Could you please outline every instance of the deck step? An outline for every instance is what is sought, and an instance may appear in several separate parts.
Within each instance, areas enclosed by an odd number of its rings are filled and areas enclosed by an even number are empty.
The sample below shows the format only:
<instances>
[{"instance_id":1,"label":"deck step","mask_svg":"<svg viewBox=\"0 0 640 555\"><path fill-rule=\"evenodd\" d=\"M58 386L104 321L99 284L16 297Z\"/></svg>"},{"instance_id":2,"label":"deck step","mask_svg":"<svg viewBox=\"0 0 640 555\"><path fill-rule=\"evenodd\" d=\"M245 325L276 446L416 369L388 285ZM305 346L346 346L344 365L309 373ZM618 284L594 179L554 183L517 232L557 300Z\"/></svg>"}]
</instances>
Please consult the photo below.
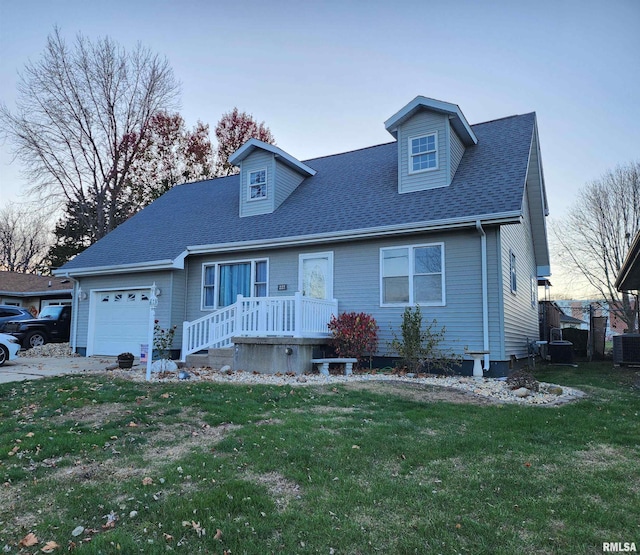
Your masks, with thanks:
<instances>
[{"instance_id":1,"label":"deck step","mask_svg":"<svg viewBox=\"0 0 640 555\"><path fill-rule=\"evenodd\" d=\"M185 367L198 368L209 367L209 357L208 353L194 353L187 355L185 362Z\"/></svg>"},{"instance_id":2,"label":"deck step","mask_svg":"<svg viewBox=\"0 0 640 555\"><path fill-rule=\"evenodd\" d=\"M234 348L220 348L218 349L209 349L208 354L208 366L215 369L219 369L225 366L229 366L233 369L234 357Z\"/></svg>"}]
</instances>

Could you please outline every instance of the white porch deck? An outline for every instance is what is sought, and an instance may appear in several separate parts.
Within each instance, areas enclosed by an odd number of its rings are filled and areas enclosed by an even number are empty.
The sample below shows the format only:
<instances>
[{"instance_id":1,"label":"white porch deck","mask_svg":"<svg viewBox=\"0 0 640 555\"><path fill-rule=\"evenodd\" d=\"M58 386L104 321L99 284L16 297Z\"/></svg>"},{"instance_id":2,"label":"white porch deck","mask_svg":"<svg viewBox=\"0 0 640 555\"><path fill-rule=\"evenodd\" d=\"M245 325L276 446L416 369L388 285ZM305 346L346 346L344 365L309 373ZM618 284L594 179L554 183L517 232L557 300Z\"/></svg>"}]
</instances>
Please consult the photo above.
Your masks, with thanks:
<instances>
[{"instance_id":1,"label":"white porch deck","mask_svg":"<svg viewBox=\"0 0 640 555\"><path fill-rule=\"evenodd\" d=\"M238 296L236 303L210 313L197 320L183 323L183 333L181 359L185 360L186 356L201 350L230 347L232 343L231 338L235 336L256 337L280 337L311 338L329 337L330 333L327 327L332 315L337 315L338 307L337 300L323 300L304 296L299 292L292 296L264 297L248 297Z\"/></svg>"}]
</instances>

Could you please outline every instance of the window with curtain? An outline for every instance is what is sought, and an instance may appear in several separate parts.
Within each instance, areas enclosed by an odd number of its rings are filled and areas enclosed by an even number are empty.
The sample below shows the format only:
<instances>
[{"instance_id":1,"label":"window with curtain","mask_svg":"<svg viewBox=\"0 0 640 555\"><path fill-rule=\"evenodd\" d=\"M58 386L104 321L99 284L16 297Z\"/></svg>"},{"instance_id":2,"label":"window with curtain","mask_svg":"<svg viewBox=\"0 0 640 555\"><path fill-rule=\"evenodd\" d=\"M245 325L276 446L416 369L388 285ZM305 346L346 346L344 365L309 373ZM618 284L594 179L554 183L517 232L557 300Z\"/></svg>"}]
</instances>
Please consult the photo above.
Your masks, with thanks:
<instances>
[{"instance_id":1,"label":"window with curtain","mask_svg":"<svg viewBox=\"0 0 640 555\"><path fill-rule=\"evenodd\" d=\"M254 296L259 297L267 295L268 287L267 274L267 260L252 260L248 261L218 263L203 266L203 282L202 309L209 309L221 308L235 303L239 294L247 297Z\"/></svg>"}]
</instances>

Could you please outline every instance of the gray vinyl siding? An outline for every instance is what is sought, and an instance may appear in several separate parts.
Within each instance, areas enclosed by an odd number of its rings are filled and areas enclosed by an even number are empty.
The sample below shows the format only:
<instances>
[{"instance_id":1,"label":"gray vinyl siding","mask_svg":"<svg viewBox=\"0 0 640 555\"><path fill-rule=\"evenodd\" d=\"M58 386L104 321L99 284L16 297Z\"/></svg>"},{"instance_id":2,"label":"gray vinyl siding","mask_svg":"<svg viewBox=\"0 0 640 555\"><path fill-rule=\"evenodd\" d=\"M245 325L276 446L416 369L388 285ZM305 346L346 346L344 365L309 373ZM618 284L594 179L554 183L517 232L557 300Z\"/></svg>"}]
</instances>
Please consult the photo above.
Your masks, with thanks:
<instances>
[{"instance_id":1,"label":"gray vinyl siding","mask_svg":"<svg viewBox=\"0 0 640 555\"><path fill-rule=\"evenodd\" d=\"M465 150L464 144L462 142L455 131L450 127L450 150L451 154L450 167L450 180L453 180L454 177Z\"/></svg>"},{"instance_id":2,"label":"gray vinyl siding","mask_svg":"<svg viewBox=\"0 0 640 555\"><path fill-rule=\"evenodd\" d=\"M284 164L281 163L276 160L275 189L275 201L274 210L278 208L297 187L304 179L302 175Z\"/></svg>"},{"instance_id":3,"label":"gray vinyl siding","mask_svg":"<svg viewBox=\"0 0 640 555\"><path fill-rule=\"evenodd\" d=\"M240 191L239 189L240 200L239 204L241 217L270 213L274 211L275 183L275 160L273 154L260 150L256 150L244 160L242 162L240 176ZM266 168L267 194L265 199L248 201L248 177L250 172Z\"/></svg>"},{"instance_id":4,"label":"gray vinyl siding","mask_svg":"<svg viewBox=\"0 0 640 555\"><path fill-rule=\"evenodd\" d=\"M527 356L527 341L539 340L539 328L537 302L532 307L531 302L531 278L537 276L528 205L525 198L525 203L523 207L523 223L502 226L500 233L500 243L502 278L502 293L504 308L504 326L505 360L511 357L522 358ZM517 289L515 293L511 291L510 268L510 252L516 253L516 275ZM533 291L537 294L537 285Z\"/></svg>"},{"instance_id":5,"label":"gray vinyl siding","mask_svg":"<svg viewBox=\"0 0 640 555\"><path fill-rule=\"evenodd\" d=\"M77 319L77 348L86 348L88 343L89 316L92 293L109 289L113 290L138 289L149 288L155 282L157 287L161 290L156 311L156 317L159 321L161 326L178 325L174 342L174 348L178 348L181 340L182 311L178 314L172 314L177 308L177 302L173 294L180 296L179 286L176 291L174 276L183 273L179 271L173 272L168 271L164 272L150 272L121 275L87 277L77 278L82 291L88 294L88 298L78 302Z\"/></svg>"},{"instance_id":6,"label":"gray vinyl siding","mask_svg":"<svg viewBox=\"0 0 640 555\"><path fill-rule=\"evenodd\" d=\"M399 335L399 327L404 307L380 307L380 248L393 246L438 243L443 242L445 250L445 271L446 305L441 307L421 307L425 322L437 319L437 329L446 328L444 347L464 356L465 347L472 350L483 348L481 269L481 238L475 230L446 233L416 235L412 237L330 244L300 249L284 249L244 252L237 256L227 254L195 257L188 259L187 276L187 320L194 320L210 312L201 309L202 281L202 264L264 258L268 259L269 296L292 295L298 290L298 271L299 255L331 251L334 255L334 298L338 299L340 312L365 312L374 316L380 328L379 355L390 354L388 344L393 338L393 330ZM500 324L496 265L497 259L496 234L489 230L487 234L489 249L490 287L489 294L490 348L496 353L501 350ZM278 285L286 285L286 291L278 291Z\"/></svg>"},{"instance_id":7,"label":"gray vinyl siding","mask_svg":"<svg viewBox=\"0 0 640 555\"><path fill-rule=\"evenodd\" d=\"M450 184L449 165L449 122L445 115L437 113L424 111L417 114L398 128L399 186L399 193L405 193L447 186ZM438 169L409 174L409 138L426 135L437 132L438 163Z\"/></svg>"}]
</instances>

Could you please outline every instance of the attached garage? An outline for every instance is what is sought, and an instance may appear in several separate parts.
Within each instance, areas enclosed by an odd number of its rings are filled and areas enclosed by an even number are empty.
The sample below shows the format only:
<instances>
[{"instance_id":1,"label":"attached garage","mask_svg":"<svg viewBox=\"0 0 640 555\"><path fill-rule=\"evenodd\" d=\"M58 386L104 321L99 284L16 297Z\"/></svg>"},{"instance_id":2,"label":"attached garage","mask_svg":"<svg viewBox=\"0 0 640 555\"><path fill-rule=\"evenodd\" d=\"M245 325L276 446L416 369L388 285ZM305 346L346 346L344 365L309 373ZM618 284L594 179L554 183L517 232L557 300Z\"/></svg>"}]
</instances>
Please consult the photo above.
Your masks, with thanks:
<instances>
[{"instance_id":1,"label":"attached garage","mask_svg":"<svg viewBox=\"0 0 640 555\"><path fill-rule=\"evenodd\" d=\"M139 358L141 344L148 344L149 320L149 289L142 290L129 290L93 292L91 298L89 336L87 355L106 355L115 356L123 352L130 352Z\"/></svg>"}]
</instances>

